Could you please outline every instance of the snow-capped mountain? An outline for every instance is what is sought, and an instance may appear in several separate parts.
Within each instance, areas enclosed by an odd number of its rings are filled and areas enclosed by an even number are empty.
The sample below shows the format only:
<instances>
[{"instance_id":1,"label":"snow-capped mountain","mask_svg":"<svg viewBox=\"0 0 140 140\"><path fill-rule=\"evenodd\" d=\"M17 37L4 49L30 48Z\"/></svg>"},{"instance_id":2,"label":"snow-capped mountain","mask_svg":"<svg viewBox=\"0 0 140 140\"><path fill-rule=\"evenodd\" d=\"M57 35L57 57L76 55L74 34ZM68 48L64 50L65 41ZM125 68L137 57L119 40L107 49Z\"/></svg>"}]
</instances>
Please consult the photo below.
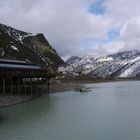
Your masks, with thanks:
<instances>
[{"instance_id":1,"label":"snow-capped mountain","mask_svg":"<svg viewBox=\"0 0 140 140\"><path fill-rule=\"evenodd\" d=\"M140 51L136 50L132 50L134 51L130 51L120 52L118 53L105 56L98 57L96 58L93 56L86 56L79 58L81 57L73 57L67 60L66 62L68 65L73 67L73 71L74 75L76 73L84 74L88 75L92 77L140 77ZM67 72L68 74L68 69Z\"/></svg>"},{"instance_id":2,"label":"snow-capped mountain","mask_svg":"<svg viewBox=\"0 0 140 140\"><path fill-rule=\"evenodd\" d=\"M48 68L48 67L57 69L57 68L59 65L64 63L57 53L51 46L47 40L45 38L43 34L39 33L40 34L35 34L29 33L15 29L6 25L0 24L0 57L3 58L13 59L18 60L22 60L30 62L35 63L41 66L41 67Z\"/></svg>"}]
</instances>

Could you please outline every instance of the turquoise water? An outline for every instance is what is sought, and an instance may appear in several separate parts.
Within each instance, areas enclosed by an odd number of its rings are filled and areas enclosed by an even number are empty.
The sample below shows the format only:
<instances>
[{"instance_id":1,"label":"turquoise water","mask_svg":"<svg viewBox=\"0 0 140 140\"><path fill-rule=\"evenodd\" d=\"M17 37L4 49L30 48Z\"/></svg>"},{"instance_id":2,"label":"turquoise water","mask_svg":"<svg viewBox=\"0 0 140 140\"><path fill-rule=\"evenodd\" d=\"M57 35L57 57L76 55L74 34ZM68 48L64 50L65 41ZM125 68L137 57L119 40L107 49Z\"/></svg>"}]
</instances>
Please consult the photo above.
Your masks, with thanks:
<instances>
[{"instance_id":1,"label":"turquoise water","mask_svg":"<svg viewBox=\"0 0 140 140\"><path fill-rule=\"evenodd\" d=\"M55 94L48 96L38 98L28 102L16 105L6 108L0 110L0 140L140 140L140 81L129 81L127 82L101 83L97 84L90 84L85 86L91 87L93 91L86 93L75 92L73 91Z\"/></svg>"}]
</instances>

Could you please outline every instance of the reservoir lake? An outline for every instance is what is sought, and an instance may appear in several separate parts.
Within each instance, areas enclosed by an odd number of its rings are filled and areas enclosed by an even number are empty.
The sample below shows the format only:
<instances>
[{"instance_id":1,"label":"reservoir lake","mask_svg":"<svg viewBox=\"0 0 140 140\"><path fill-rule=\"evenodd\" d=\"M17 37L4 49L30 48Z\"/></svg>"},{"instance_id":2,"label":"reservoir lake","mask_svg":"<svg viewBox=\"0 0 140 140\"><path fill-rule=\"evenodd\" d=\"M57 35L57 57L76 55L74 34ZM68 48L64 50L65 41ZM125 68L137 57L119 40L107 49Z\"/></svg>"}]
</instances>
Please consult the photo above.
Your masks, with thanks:
<instances>
[{"instance_id":1,"label":"reservoir lake","mask_svg":"<svg viewBox=\"0 0 140 140\"><path fill-rule=\"evenodd\" d=\"M24 103L14 105L10 107L0 109L0 140L140 140L140 81L126 81L122 82L114 82L91 84L86 84L85 87L90 87L93 91L82 93L76 91L62 92L40 97Z\"/></svg>"}]
</instances>

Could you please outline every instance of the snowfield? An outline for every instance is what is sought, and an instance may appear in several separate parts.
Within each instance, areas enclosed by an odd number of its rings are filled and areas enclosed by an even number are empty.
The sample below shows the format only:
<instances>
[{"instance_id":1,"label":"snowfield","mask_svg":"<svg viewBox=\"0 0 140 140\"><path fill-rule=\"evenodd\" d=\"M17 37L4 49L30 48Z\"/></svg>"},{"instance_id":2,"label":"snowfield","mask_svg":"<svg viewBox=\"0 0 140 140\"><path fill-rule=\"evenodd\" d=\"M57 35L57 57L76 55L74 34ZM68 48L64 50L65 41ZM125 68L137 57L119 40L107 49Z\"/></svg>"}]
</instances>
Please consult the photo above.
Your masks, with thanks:
<instances>
[{"instance_id":1,"label":"snowfield","mask_svg":"<svg viewBox=\"0 0 140 140\"><path fill-rule=\"evenodd\" d=\"M139 77L140 75L140 51L136 50L132 50L134 51L129 51L121 52L105 56L97 57L92 56L88 56L80 57L74 56L68 59L66 62L68 65L63 68L63 71L65 68L65 73L70 73L68 72L75 74L80 72L82 74L88 75L92 77L119 77L123 78L130 77ZM71 66L73 67L73 71L67 68Z\"/></svg>"}]
</instances>

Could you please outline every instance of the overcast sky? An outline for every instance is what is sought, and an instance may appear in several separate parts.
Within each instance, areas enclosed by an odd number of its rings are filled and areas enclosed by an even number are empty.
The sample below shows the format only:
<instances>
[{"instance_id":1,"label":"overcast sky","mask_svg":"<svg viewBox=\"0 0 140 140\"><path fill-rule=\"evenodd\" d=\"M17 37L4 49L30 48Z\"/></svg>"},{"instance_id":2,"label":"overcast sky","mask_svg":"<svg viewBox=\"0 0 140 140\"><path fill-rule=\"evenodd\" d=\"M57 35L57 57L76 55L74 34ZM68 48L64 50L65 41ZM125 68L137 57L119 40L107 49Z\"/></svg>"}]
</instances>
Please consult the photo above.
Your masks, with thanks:
<instances>
[{"instance_id":1,"label":"overcast sky","mask_svg":"<svg viewBox=\"0 0 140 140\"><path fill-rule=\"evenodd\" d=\"M60 55L64 58L75 55L81 56L90 54L91 55L103 55L120 51L129 50L140 49L140 0L0 0L0 22L28 32L38 33L42 32L50 43L57 51Z\"/></svg>"}]
</instances>

